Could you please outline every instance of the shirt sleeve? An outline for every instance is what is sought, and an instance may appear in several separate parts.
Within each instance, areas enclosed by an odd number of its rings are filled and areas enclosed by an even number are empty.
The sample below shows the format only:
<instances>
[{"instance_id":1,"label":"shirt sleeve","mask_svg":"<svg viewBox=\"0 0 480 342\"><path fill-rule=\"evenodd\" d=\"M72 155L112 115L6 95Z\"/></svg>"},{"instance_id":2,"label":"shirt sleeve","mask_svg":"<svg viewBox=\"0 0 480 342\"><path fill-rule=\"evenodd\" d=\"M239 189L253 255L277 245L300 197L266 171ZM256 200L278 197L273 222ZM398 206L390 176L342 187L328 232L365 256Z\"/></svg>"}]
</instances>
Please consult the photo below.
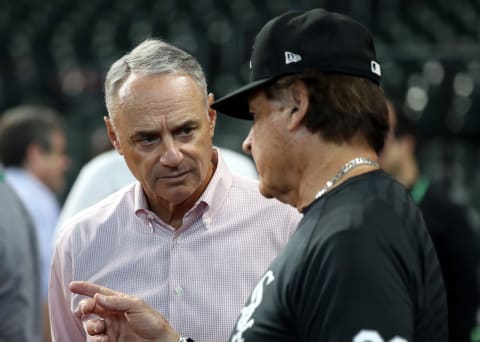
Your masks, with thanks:
<instances>
[{"instance_id":1,"label":"shirt sleeve","mask_svg":"<svg viewBox=\"0 0 480 342\"><path fill-rule=\"evenodd\" d=\"M83 328L80 318L75 317L71 293L69 289L69 284L72 279L72 263L70 253L67 247L69 241L62 236L58 239L52 261L50 273L49 294L49 300L50 318L53 342L72 341L86 341L86 334Z\"/></svg>"},{"instance_id":2,"label":"shirt sleeve","mask_svg":"<svg viewBox=\"0 0 480 342\"><path fill-rule=\"evenodd\" d=\"M295 298L299 298L297 315L301 329L298 333L302 341L318 341L327 342L342 341L365 342L375 341L382 342L399 337L398 341L413 341L414 304L408 290L408 272L404 267L402 256L389 246L389 242L376 232L365 233L359 228L336 233L318 250L312 249L305 261L301 279L296 286L297 292Z\"/></svg>"},{"instance_id":3,"label":"shirt sleeve","mask_svg":"<svg viewBox=\"0 0 480 342\"><path fill-rule=\"evenodd\" d=\"M20 295L16 292L21 286L15 258L12 258L12 251L16 250L15 241L10 241L10 237L7 230L12 227L6 227L0 224L0 268L1 272L0 291L0 317L0 340L10 341L17 340L29 340L22 323L25 319L25 310L23 306L19 306L20 299Z\"/></svg>"}]
</instances>

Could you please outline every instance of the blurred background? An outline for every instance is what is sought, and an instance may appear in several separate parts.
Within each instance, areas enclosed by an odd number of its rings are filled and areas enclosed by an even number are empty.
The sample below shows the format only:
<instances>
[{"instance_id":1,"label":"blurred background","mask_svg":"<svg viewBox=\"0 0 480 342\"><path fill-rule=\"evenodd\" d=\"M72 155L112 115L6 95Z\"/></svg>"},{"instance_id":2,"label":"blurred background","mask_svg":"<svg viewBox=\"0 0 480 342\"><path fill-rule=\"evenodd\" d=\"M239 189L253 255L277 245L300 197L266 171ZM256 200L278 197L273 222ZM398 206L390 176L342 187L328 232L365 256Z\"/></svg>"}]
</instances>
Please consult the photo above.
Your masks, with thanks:
<instances>
[{"instance_id":1,"label":"blurred background","mask_svg":"<svg viewBox=\"0 0 480 342\"><path fill-rule=\"evenodd\" d=\"M420 151L422 169L434 180L446 180L446 194L455 201L468 206L472 222L478 231L480 224L480 169L479 164L480 114L480 0L433 0L429 1L371 0L264 0L85 0L81 1L61 0L0 0L0 110L23 103L47 104L61 112L67 124L70 156L73 162L69 177L71 183L81 166L97 153L109 148L102 118L106 114L103 97L103 79L111 63L147 37L160 37L196 56L204 67L211 90L219 97L248 81L248 60L254 35L267 20L287 10L320 7L350 15L369 27L375 35L378 56L383 68L383 87L388 95L403 106L408 116L416 120L423 140ZM249 123L220 116L215 139L216 144L239 151Z\"/></svg>"}]
</instances>

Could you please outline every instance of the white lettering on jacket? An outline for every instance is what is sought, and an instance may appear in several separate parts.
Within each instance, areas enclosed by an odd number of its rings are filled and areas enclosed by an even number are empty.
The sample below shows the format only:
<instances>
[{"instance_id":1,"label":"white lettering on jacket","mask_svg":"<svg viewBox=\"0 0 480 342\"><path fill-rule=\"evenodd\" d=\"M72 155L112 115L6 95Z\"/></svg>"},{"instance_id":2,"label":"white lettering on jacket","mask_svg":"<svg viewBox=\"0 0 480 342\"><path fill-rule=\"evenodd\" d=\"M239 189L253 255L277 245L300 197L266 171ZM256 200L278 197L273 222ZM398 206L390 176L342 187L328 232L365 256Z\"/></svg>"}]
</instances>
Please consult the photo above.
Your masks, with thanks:
<instances>
[{"instance_id":1,"label":"white lettering on jacket","mask_svg":"<svg viewBox=\"0 0 480 342\"><path fill-rule=\"evenodd\" d=\"M232 337L231 342L244 342L243 333L248 329L252 327L254 323L254 319L252 317L257 307L261 304L263 297L264 285L266 286L270 284L275 278L272 271L269 269L261 279L252 292L250 299L250 303L244 307L241 311L240 316L237 322L236 327L236 334Z\"/></svg>"}]
</instances>

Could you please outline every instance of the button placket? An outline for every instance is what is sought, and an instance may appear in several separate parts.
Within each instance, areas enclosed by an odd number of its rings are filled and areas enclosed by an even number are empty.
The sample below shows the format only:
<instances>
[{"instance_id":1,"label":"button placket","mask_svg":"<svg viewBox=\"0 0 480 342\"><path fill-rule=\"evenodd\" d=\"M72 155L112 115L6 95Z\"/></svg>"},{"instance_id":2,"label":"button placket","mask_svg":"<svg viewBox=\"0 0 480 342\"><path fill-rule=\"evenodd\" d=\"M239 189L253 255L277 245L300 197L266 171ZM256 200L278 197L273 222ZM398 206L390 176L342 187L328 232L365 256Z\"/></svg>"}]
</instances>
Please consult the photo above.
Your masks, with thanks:
<instances>
[{"instance_id":1,"label":"button placket","mask_svg":"<svg viewBox=\"0 0 480 342\"><path fill-rule=\"evenodd\" d=\"M179 270L177 267L180 265L176 264L175 265L175 274L172 279L174 281L172 282L173 288L173 293L175 297L178 297L182 295L184 291L184 289L181 283L182 283L182 278L177 277L180 275ZM184 235L183 237L183 232L181 232L177 235L175 234L173 238L173 252L174 254L181 253L181 250L179 250L175 251L176 247L180 247L180 245L184 243L185 239Z\"/></svg>"}]
</instances>

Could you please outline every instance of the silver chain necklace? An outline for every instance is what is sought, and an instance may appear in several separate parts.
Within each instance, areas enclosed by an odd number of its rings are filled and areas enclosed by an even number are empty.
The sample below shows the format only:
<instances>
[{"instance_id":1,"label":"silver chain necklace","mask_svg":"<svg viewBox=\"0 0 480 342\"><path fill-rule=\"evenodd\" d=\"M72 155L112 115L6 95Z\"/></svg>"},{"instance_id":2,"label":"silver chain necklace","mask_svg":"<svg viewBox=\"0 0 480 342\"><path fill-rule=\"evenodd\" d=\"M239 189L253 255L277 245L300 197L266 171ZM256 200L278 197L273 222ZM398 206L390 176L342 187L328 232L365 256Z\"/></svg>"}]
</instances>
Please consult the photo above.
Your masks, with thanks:
<instances>
[{"instance_id":1,"label":"silver chain necklace","mask_svg":"<svg viewBox=\"0 0 480 342\"><path fill-rule=\"evenodd\" d=\"M351 160L346 163L333 178L326 182L325 186L316 194L315 199L317 199L322 196L333 187L334 184L339 180L346 174L353 169L361 165L368 165L376 167L378 166L378 162L364 157L358 157Z\"/></svg>"}]
</instances>

